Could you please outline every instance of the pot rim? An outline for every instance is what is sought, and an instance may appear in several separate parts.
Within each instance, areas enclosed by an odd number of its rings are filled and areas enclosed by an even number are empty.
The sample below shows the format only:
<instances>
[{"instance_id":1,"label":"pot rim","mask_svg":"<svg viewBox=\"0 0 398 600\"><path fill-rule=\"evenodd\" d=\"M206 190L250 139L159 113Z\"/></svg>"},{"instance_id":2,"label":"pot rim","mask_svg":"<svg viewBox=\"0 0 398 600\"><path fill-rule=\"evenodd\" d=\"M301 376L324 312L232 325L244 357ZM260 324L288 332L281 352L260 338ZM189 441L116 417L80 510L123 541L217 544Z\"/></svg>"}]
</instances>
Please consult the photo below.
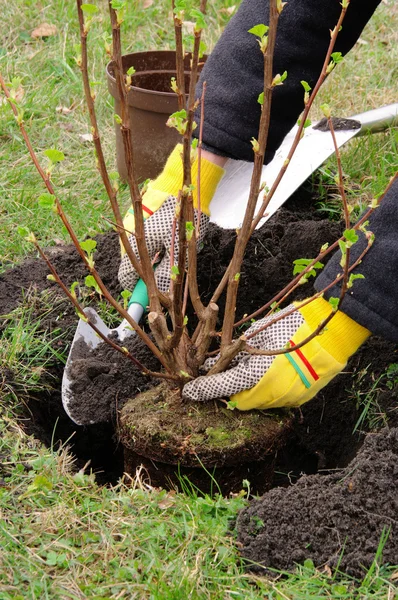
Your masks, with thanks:
<instances>
[{"instance_id":1,"label":"pot rim","mask_svg":"<svg viewBox=\"0 0 398 600\"><path fill-rule=\"evenodd\" d=\"M131 85L130 92L134 91L135 93L139 92L148 95L154 95L169 98L173 98L177 95L172 91L168 92L158 91ZM122 59L136 55L142 55L146 54L150 55L159 54L171 54L176 52L172 50L150 50L146 51L134 52L122 55ZM112 87L116 85L116 78L111 74L110 69L113 62L111 59L106 66L106 75ZM150 73L162 73L167 72L176 73L175 70L162 69L158 70L154 69L147 69L142 71L137 71L140 75ZM183 70L185 74L189 74L191 72Z\"/></svg>"}]
</instances>

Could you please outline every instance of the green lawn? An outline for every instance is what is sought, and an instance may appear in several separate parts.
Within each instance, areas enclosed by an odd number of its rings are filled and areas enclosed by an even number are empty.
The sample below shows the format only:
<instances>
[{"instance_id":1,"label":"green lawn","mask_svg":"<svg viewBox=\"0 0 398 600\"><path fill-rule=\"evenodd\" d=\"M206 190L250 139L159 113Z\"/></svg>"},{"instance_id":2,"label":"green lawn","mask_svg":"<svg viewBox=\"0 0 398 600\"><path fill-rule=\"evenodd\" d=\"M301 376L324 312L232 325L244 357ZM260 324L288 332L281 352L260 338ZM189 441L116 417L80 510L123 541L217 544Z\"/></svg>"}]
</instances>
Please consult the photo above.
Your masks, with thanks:
<instances>
[{"instance_id":1,"label":"green lawn","mask_svg":"<svg viewBox=\"0 0 398 600\"><path fill-rule=\"evenodd\" d=\"M389 600L398 595L392 574L398 568L376 568L359 588L346 577L316 571L310 563L298 568L296 573L270 581L247 574L241 565L230 527L237 512L246 503L245 495L231 499L199 497L191 493L175 495L149 488L139 476L133 486L99 487L91 475L75 472L67 447L55 453L25 434L19 423L23 399L30 390L40 388L40 370L61 357L52 348L53 337L41 333L38 341L35 327L26 311L9 320L3 334L0 355L0 599L111 599L128 598L165 600L206 599L288 599L327 598L340 599L365 598ZM54 178L57 191L80 237L109 228L101 216L109 214L106 198L95 169L92 147L78 137L89 132L88 116L84 106L80 74L74 58L78 35L74 1L10 0L2 5L2 26L0 32L0 69L7 81L21 77L26 126L41 160L45 149L53 147L63 151L66 157ZM18 224L30 227L45 246L68 238L57 220L39 208L37 200L44 188L28 157L9 107L0 100L0 272L23 259L32 248L15 233ZM340 114L348 115L397 100L398 83L398 7L391 1L382 3L357 46L327 82L318 103L327 101ZM342 155L351 201L366 205L371 197L381 194L389 178L397 169L398 129L351 143ZM124 28L124 52L173 47L173 37L169 25L170 3L163 0L148 2L138 0L130 5ZM106 2L98 2L100 17L90 36L90 78L96 82L98 113L102 129L105 152L110 167L114 169L113 111L104 76L106 60L102 34L107 29ZM210 5L206 41L211 49L237 3L232 0L214 0ZM334 167L333 159L324 166L320 179L326 191L323 209L336 208L329 189ZM57 26L57 33L44 39L32 40L31 31L44 22ZM1 376L8 367L18 374L19 385L12 385Z\"/></svg>"}]
</instances>

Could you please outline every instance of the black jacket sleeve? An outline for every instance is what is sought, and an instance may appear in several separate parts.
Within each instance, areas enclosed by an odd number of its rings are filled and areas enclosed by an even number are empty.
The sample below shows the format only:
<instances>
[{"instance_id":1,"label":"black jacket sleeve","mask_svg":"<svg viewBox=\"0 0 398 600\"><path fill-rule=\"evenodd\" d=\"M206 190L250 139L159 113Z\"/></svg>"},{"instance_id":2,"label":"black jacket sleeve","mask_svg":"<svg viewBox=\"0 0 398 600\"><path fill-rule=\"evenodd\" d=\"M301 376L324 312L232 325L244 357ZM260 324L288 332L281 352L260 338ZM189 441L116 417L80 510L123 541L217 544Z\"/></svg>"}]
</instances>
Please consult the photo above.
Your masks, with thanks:
<instances>
[{"instance_id":1,"label":"black jacket sleeve","mask_svg":"<svg viewBox=\"0 0 398 600\"><path fill-rule=\"evenodd\" d=\"M197 95L201 96L201 82L207 81L203 142L217 154L249 161L253 161L253 153L250 141L253 136L257 139L260 109L257 99L263 88L263 57L255 37L247 31L259 23L268 24L269 0L243 0L239 9L227 26L205 65L198 86ZM305 80L312 86L316 83L322 67L330 40L330 31L337 23L341 9L340 0L290 0L282 12L279 20L274 60L274 74L288 72L288 76L283 85L275 88L272 102L271 123L265 161L269 162L285 136L294 124L303 108L303 90L300 81ZM381 0L351 0L335 50L346 54L352 47Z\"/></svg>"}]
</instances>

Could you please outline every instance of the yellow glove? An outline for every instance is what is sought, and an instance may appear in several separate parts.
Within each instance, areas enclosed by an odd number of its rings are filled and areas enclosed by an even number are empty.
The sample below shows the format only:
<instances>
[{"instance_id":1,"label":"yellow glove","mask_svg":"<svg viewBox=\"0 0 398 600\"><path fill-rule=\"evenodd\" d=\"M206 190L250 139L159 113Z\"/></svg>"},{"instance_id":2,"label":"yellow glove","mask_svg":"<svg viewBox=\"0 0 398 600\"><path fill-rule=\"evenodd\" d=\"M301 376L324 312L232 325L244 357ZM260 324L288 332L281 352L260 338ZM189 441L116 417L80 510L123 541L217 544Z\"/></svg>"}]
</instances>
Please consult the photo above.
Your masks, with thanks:
<instances>
[{"instance_id":1,"label":"yellow glove","mask_svg":"<svg viewBox=\"0 0 398 600\"><path fill-rule=\"evenodd\" d=\"M215 375L199 377L184 386L183 397L193 400L206 400L229 397L235 406L241 410L262 409L299 406L312 398L340 372L344 369L348 359L369 336L370 332L342 312L338 310L323 332L299 349L290 353L271 356L252 355L244 352L237 355L229 370ZM283 318L250 339L250 345L256 348L266 350L281 349L289 344L293 346L308 337L332 310L330 304L322 298L318 298L304 307ZM274 317L267 317L256 322L247 330L246 335L253 333ZM217 358L212 358L205 362L204 369L209 370ZM291 304L277 315L291 311Z\"/></svg>"},{"instance_id":2,"label":"yellow glove","mask_svg":"<svg viewBox=\"0 0 398 600\"><path fill-rule=\"evenodd\" d=\"M145 236L149 253L152 260L158 253L163 257L156 269L156 277L159 289L165 293L169 288L170 280L170 253L172 228L175 212L178 193L182 186L183 178L182 145L178 145L170 155L163 171L157 178L149 183L147 190L143 196L142 204L145 223ZM218 184L224 173L224 169L202 158L201 163L200 195L201 203L200 237L198 244L203 240L208 226L210 211L210 204ZM124 289L133 289L138 279L138 275L133 268L129 259L122 247L122 259L119 270L119 280ZM195 187L193 194L195 213L197 219L197 192L196 187L198 163L196 158L191 168L192 182ZM131 207L126 215L123 223L126 230L133 232L135 226L133 209ZM129 235L129 241L134 251L138 257L138 250L134 235ZM178 242L174 250L176 265L178 262ZM178 241L178 226L175 237Z\"/></svg>"}]
</instances>

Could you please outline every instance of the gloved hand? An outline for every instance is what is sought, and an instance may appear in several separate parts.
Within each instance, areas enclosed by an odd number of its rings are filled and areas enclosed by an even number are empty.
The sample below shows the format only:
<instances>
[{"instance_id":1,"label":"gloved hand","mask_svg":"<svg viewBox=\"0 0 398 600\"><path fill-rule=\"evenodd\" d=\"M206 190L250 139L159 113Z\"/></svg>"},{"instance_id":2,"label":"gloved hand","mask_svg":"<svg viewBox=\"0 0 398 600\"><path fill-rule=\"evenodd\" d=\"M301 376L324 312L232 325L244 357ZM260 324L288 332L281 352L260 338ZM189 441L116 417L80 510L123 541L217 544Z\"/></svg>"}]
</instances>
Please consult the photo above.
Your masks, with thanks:
<instances>
[{"instance_id":1,"label":"gloved hand","mask_svg":"<svg viewBox=\"0 0 398 600\"><path fill-rule=\"evenodd\" d=\"M357 323L341 311L337 311L322 333L299 349L290 353L273 356L251 355L245 352L239 353L227 371L209 376L201 376L185 385L183 389L183 397L191 400L206 400L229 397L234 406L241 410L299 406L312 398L344 368L348 359L370 335L369 331ZM274 350L297 344L305 339L328 316L332 309L329 303L322 298L318 298L300 309L285 317L250 339L249 344L257 349ZM247 330L246 335L255 332L273 317L267 317L256 322ZM209 370L217 358L211 358L206 361L204 369ZM278 315L288 312L292 308L292 304L281 311Z\"/></svg>"},{"instance_id":2,"label":"gloved hand","mask_svg":"<svg viewBox=\"0 0 398 600\"><path fill-rule=\"evenodd\" d=\"M163 292L168 291L170 283L170 254L172 231L178 193L182 186L183 179L182 150L182 145L178 145L170 155L163 171L157 178L149 183L142 202L145 221L144 229L149 254L152 260L158 252L162 258L156 269L156 278L159 289ZM201 163L201 208L199 245L205 235L208 225L210 212L209 206L218 184L224 173L224 169L202 158ZM138 274L133 268L127 255L122 247L122 259L118 274L119 280L124 289L134 289L138 279ZM198 162L196 158L191 168L192 182L195 187L193 194L195 213L195 219L197 219L197 200L196 185ZM134 231L134 210L130 208L124 219L124 226L127 231ZM174 250L175 264L178 264L178 222L177 224ZM134 235L129 235L129 241L138 258L138 249Z\"/></svg>"}]
</instances>

